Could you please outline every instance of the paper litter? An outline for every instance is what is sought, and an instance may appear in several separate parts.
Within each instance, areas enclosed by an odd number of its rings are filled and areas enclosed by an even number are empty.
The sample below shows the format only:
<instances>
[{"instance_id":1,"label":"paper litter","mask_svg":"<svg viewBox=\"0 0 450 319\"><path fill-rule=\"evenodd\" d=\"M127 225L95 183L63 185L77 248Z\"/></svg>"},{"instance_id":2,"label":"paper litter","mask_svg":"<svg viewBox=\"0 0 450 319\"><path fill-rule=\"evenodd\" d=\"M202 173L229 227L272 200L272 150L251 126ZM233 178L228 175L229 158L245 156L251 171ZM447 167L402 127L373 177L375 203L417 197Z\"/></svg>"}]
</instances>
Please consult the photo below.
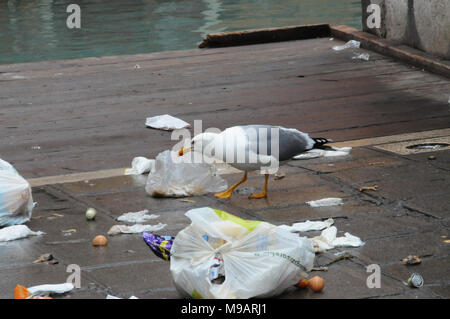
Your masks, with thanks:
<instances>
[{"instance_id":1,"label":"paper litter","mask_svg":"<svg viewBox=\"0 0 450 319\"><path fill-rule=\"evenodd\" d=\"M31 230L25 225L14 225L12 226L11 226L0 229L0 242L4 242L11 241L24 238L31 236L37 236L45 234L44 232L39 231L35 232Z\"/></svg>"},{"instance_id":2,"label":"paper litter","mask_svg":"<svg viewBox=\"0 0 450 319\"><path fill-rule=\"evenodd\" d=\"M340 198L323 198L323 199L311 201L305 202L308 204L312 207L325 207L332 206L343 205L343 200Z\"/></svg>"},{"instance_id":3,"label":"paper litter","mask_svg":"<svg viewBox=\"0 0 450 319\"><path fill-rule=\"evenodd\" d=\"M337 228L334 226L332 226L322 231L321 235L309 239L313 242L316 253L317 252L322 252L338 247L359 247L365 244L360 238L350 234L350 233L346 232L343 237L337 237Z\"/></svg>"},{"instance_id":4,"label":"paper litter","mask_svg":"<svg viewBox=\"0 0 450 319\"><path fill-rule=\"evenodd\" d=\"M122 215L117 218L118 221L130 223L141 223L158 218L159 216L160 215L151 214L147 214L150 212L146 209L138 212L129 212Z\"/></svg>"},{"instance_id":5,"label":"paper litter","mask_svg":"<svg viewBox=\"0 0 450 319\"><path fill-rule=\"evenodd\" d=\"M288 231L293 232L300 232L315 231L322 230L329 227L334 224L334 219L330 218L324 221L311 221L307 220L306 222L296 223L295 223L291 226L285 225L277 226Z\"/></svg>"},{"instance_id":6,"label":"paper litter","mask_svg":"<svg viewBox=\"0 0 450 319\"><path fill-rule=\"evenodd\" d=\"M332 147L332 149L330 150L318 149L313 149L295 156L291 159L298 160L305 159L309 159L323 157L329 157L344 156L349 155L350 152L352 148L350 147L344 147L340 148L336 147Z\"/></svg>"},{"instance_id":7,"label":"paper litter","mask_svg":"<svg viewBox=\"0 0 450 319\"><path fill-rule=\"evenodd\" d=\"M116 225L112 226L108 232L108 235L112 236L115 235L122 234L120 233L127 234L135 234L145 232L153 232L161 230L167 226L166 224L159 223L156 225L148 225L136 224L132 226L122 225Z\"/></svg>"},{"instance_id":8,"label":"paper litter","mask_svg":"<svg viewBox=\"0 0 450 319\"><path fill-rule=\"evenodd\" d=\"M171 131L172 130L187 128L191 128L190 124L180 119L167 114L163 115L161 115L153 117L150 117L146 119L146 126L152 128Z\"/></svg>"}]
</instances>

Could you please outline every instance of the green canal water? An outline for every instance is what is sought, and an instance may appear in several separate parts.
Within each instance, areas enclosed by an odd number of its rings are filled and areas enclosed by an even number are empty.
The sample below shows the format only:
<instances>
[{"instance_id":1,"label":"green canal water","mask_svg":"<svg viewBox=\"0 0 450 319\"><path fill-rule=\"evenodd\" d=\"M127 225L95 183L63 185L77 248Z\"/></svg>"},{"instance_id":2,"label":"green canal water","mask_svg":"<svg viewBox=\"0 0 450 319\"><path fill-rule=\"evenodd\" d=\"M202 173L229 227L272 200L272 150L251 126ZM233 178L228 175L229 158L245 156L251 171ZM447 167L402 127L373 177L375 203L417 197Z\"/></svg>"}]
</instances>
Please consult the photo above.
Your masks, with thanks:
<instances>
[{"instance_id":1,"label":"green canal water","mask_svg":"<svg viewBox=\"0 0 450 319\"><path fill-rule=\"evenodd\" d=\"M131 54L196 48L206 33L320 23L343 24L361 28L361 0L189 0L68 0L0 0L0 64L47 60ZM71 14L66 12L67 6L73 3L80 5L81 11L81 29L69 29L66 24L67 17Z\"/></svg>"}]
</instances>

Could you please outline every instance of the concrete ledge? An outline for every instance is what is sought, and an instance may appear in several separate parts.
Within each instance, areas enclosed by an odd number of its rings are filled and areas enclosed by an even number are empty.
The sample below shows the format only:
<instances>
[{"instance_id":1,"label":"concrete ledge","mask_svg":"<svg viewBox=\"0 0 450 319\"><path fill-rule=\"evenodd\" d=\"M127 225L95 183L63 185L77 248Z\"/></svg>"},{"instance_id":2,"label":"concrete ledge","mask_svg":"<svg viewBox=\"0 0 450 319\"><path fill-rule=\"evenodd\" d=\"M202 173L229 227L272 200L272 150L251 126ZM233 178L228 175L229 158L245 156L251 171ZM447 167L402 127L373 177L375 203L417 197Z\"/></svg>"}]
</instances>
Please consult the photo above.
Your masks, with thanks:
<instances>
[{"instance_id":1,"label":"concrete ledge","mask_svg":"<svg viewBox=\"0 0 450 319\"><path fill-rule=\"evenodd\" d=\"M440 75L450 78L450 62L443 60L407 46L399 44L395 42L387 40L365 32L360 31L354 28L343 25L341 26L331 26L330 28L331 34L335 37L345 41L352 40L356 40L361 42L361 47L391 57L395 59L415 66Z\"/></svg>"},{"instance_id":2,"label":"concrete ledge","mask_svg":"<svg viewBox=\"0 0 450 319\"><path fill-rule=\"evenodd\" d=\"M212 34L208 34L207 36L199 46L199 48L205 48L235 46L264 43L297 40L314 38L330 36L330 26L327 24L318 24L316 25L291 26L279 28L274 28L251 30Z\"/></svg>"}]
</instances>

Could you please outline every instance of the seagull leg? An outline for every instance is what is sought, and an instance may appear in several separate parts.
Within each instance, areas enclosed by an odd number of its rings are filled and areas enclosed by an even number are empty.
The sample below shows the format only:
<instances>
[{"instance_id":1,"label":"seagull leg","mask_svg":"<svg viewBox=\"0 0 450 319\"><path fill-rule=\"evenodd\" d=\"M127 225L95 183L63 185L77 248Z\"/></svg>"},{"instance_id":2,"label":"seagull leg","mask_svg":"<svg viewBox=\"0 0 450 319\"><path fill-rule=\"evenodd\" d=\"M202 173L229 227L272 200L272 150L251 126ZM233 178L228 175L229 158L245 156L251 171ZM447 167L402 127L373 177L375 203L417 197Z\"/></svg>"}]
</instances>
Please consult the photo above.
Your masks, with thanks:
<instances>
[{"instance_id":1,"label":"seagull leg","mask_svg":"<svg viewBox=\"0 0 450 319\"><path fill-rule=\"evenodd\" d=\"M214 196L218 198L227 198L231 197L232 193L240 184L244 183L247 179L247 171L246 171L242 179L238 182L232 186L227 190L221 193L216 193Z\"/></svg>"},{"instance_id":2,"label":"seagull leg","mask_svg":"<svg viewBox=\"0 0 450 319\"><path fill-rule=\"evenodd\" d=\"M265 174L265 181L264 188L263 192L259 193L256 193L249 196L249 198L257 199L262 198L266 198L267 196L267 189L269 174Z\"/></svg>"}]
</instances>

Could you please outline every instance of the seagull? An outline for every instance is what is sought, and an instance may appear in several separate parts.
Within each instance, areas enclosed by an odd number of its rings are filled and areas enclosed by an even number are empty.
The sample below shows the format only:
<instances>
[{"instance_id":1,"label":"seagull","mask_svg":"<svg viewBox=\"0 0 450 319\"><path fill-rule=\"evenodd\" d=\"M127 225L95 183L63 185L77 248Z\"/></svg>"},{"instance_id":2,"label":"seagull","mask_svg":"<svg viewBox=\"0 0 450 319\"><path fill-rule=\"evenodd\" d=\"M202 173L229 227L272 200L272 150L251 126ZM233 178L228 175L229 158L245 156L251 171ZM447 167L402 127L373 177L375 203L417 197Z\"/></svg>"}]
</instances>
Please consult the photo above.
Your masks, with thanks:
<instances>
[{"instance_id":1,"label":"seagull","mask_svg":"<svg viewBox=\"0 0 450 319\"><path fill-rule=\"evenodd\" d=\"M247 175L249 171L260 170L265 176L265 182L263 191L259 193L251 194L249 198L267 198L267 188L269 175L276 172L279 165L291 159L295 156L315 148L327 148L323 145L332 141L331 139L323 138L311 138L308 134L292 128L287 128L279 126L263 125L247 125L230 127L219 133L206 132L196 135L191 141L191 146L180 149L177 155L182 156L192 150L197 151L207 156L226 163L239 170L245 171L242 179L225 191L214 195L218 198L229 198L237 187L247 180Z\"/></svg>"}]
</instances>

